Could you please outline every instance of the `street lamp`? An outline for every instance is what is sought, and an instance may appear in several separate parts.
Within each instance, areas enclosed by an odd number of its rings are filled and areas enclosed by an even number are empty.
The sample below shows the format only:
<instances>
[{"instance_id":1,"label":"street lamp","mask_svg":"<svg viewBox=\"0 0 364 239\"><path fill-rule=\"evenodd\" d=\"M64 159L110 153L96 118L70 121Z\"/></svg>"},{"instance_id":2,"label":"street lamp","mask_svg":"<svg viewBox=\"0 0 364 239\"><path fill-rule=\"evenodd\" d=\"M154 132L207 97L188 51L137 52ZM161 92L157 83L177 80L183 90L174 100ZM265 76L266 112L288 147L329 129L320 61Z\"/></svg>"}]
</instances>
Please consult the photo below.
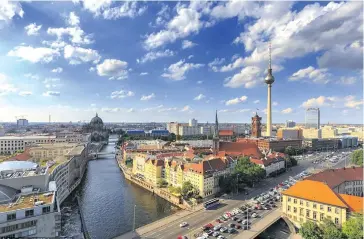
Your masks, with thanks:
<instances>
[{"instance_id":1,"label":"street lamp","mask_svg":"<svg viewBox=\"0 0 364 239\"><path fill-rule=\"evenodd\" d=\"M135 232L135 225L136 211L136 205L134 205L134 209L133 218L133 232Z\"/></svg>"}]
</instances>

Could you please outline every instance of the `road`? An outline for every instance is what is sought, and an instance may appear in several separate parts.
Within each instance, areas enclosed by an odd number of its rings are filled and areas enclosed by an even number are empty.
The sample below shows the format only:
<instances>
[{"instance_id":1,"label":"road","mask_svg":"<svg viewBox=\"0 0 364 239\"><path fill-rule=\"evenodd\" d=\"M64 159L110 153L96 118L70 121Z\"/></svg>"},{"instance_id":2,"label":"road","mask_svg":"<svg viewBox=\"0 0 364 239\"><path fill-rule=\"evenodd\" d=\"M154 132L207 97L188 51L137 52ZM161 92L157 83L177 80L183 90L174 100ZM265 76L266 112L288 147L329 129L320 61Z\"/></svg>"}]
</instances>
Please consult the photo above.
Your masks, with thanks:
<instances>
[{"instance_id":1,"label":"road","mask_svg":"<svg viewBox=\"0 0 364 239\"><path fill-rule=\"evenodd\" d=\"M321 164L313 164L312 161L326 157L327 153L323 152L318 155L314 155L303 160L298 160L298 165L292 168L288 171L274 178L268 178L264 180L251 191L250 191L249 195L240 194L235 196L231 199L227 199L223 201L221 207L214 210L201 210L187 216L171 222L155 230L142 235L142 238L153 239L151 238L165 239L176 238L180 235L185 235L189 238L194 238L193 235L200 231L202 226L212 222L226 212L231 210L244 204L244 201L248 200L262 193L267 191L271 188L286 180L291 176L294 176L309 168L314 169L320 169L336 167L342 167L346 164L344 158L336 165L324 162ZM179 224L186 221L189 225L184 228L180 228Z\"/></svg>"}]
</instances>

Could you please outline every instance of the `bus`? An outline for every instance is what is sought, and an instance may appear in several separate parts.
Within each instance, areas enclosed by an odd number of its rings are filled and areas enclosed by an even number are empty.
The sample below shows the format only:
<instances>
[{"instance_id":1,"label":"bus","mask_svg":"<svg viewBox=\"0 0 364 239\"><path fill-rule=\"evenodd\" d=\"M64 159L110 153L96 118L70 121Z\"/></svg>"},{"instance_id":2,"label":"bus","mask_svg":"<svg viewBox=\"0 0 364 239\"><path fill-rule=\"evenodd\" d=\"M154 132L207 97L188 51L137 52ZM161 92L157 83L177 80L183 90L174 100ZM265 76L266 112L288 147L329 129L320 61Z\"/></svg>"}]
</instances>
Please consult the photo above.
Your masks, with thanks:
<instances>
[{"instance_id":1,"label":"bus","mask_svg":"<svg viewBox=\"0 0 364 239\"><path fill-rule=\"evenodd\" d=\"M217 206L218 204L219 206L219 200L218 198L214 198L214 199L209 200L205 202L204 203L204 207L207 211L207 209L211 209Z\"/></svg>"}]
</instances>

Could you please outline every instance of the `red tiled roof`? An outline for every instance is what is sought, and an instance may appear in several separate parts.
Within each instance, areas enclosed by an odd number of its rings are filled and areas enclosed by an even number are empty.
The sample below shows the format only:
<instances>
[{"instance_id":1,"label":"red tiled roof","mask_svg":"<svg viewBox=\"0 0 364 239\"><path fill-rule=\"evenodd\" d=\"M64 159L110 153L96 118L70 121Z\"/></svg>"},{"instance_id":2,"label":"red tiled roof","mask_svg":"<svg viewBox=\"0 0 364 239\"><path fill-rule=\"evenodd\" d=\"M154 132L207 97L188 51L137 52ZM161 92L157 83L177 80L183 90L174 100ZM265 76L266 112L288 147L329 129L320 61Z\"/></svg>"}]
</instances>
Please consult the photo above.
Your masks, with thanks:
<instances>
[{"instance_id":1,"label":"red tiled roof","mask_svg":"<svg viewBox=\"0 0 364 239\"><path fill-rule=\"evenodd\" d=\"M234 134L233 130L219 130L219 136L233 136Z\"/></svg>"},{"instance_id":2,"label":"red tiled roof","mask_svg":"<svg viewBox=\"0 0 364 239\"><path fill-rule=\"evenodd\" d=\"M267 159L261 159L253 158L254 157L250 158L250 162L257 164L258 164L262 165L267 166L275 162L278 162L283 160L285 160L279 157L275 158L277 157L267 157Z\"/></svg>"},{"instance_id":3,"label":"red tiled roof","mask_svg":"<svg viewBox=\"0 0 364 239\"><path fill-rule=\"evenodd\" d=\"M241 156L256 156L254 157L260 158L262 155L259 149L255 143L245 142L220 142L219 147L219 151L226 151L224 152L228 155L237 156L243 155Z\"/></svg>"},{"instance_id":4,"label":"red tiled roof","mask_svg":"<svg viewBox=\"0 0 364 239\"><path fill-rule=\"evenodd\" d=\"M26 151L13 157L8 160L22 161L26 161L30 159L31 157L31 155L27 152L29 151Z\"/></svg>"},{"instance_id":5,"label":"red tiled roof","mask_svg":"<svg viewBox=\"0 0 364 239\"><path fill-rule=\"evenodd\" d=\"M346 181L359 181L363 180L363 167L357 167L353 168L347 168L333 169L329 169L319 173L310 176L305 179L323 182L327 183L328 186L332 188L336 186L341 184Z\"/></svg>"},{"instance_id":6,"label":"red tiled roof","mask_svg":"<svg viewBox=\"0 0 364 239\"><path fill-rule=\"evenodd\" d=\"M213 158L215 159L205 160L204 161L197 163L192 163L185 165L185 166L184 170L186 171L190 170L197 173L202 174L208 173L210 171L220 171L225 169L227 165L226 166L225 160L218 158Z\"/></svg>"}]
</instances>

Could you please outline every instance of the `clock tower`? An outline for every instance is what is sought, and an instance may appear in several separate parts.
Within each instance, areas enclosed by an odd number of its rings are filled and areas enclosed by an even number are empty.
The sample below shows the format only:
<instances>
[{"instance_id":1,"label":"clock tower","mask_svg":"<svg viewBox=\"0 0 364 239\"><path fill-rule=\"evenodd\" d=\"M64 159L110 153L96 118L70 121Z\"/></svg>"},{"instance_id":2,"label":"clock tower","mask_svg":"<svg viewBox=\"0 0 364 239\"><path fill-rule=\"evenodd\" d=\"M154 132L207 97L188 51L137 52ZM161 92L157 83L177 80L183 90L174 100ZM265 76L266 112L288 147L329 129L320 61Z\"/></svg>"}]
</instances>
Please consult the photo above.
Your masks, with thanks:
<instances>
[{"instance_id":1,"label":"clock tower","mask_svg":"<svg viewBox=\"0 0 364 239\"><path fill-rule=\"evenodd\" d=\"M256 112L254 117L252 117L251 134L251 136L257 138L261 137L261 120L262 118L257 115L257 112Z\"/></svg>"}]
</instances>

